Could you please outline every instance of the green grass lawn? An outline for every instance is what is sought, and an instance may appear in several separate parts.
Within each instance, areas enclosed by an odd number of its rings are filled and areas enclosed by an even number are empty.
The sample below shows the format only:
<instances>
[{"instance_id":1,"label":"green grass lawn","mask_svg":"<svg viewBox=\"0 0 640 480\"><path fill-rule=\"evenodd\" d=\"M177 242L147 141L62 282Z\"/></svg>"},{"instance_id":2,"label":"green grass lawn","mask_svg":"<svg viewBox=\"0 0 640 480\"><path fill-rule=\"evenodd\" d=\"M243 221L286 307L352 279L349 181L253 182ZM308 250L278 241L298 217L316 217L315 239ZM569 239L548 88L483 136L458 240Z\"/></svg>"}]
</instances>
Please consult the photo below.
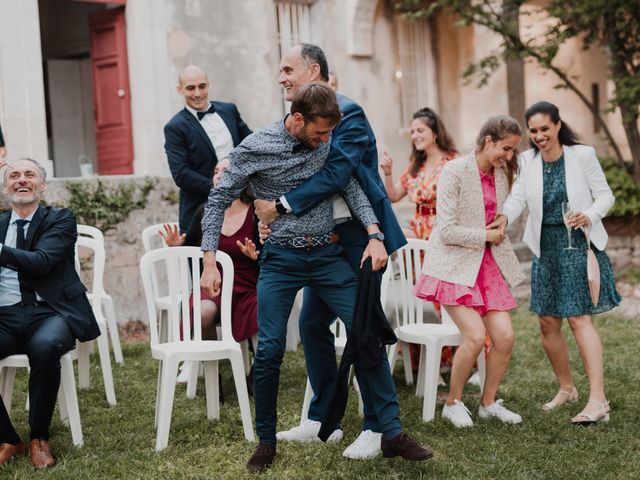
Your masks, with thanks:
<instances>
[{"instance_id":1,"label":"green grass lawn","mask_svg":"<svg viewBox=\"0 0 640 480\"><path fill-rule=\"evenodd\" d=\"M361 425L355 398L351 397L344 422L345 438L337 444L279 444L276 464L261 478L322 479L360 478L499 479L640 479L640 375L639 371L640 337L638 321L603 315L596 320L604 342L607 392L612 406L612 422L591 428L574 427L569 424L569 418L580 410L587 396L587 382L571 335L569 340L576 384L582 398L579 403L546 414L539 406L553 397L557 388L552 371L539 342L536 319L522 307L514 317L517 338L513 357L499 396L525 419L521 425L505 425L495 422L479 422L471 429L459 430L441 420L439 403L434 423L421 422L422 402L404 382L401 364L396 365L395 376L401 402L401 418L405 428L420 441L432 447L435 453L433 460L420 463L380 458L368 461L354 461L343 458L340 453L357 435ZM56 468L36 473L24 457L0 468L0 479L54 478L59 479L114 479L251 478L245 471L245 463L254 447L244 440L229 366L221 367L227 402L221 407L221 421L207 421L201 380L196 400L186 400L184 386L177 387L168 449L160 453L155 452L154 410L157 364L151 359L148 344L125 345L125 366L113 366L118 406L110 408L104 397L97 357L92 360L92 389L78 393L85 444L80 450L72 446L70 433L56 414L51 431L52 449L59 459ZM306 376L302 351L287 354L283 364L279 408L279 428L289 428L298 423ZM19 372L12 414L19 433L28 438L26 414L24 410L26 372ZM468 386L464 400L476 419L479 395L478 388Z\"/></svg>"}]
</instances>

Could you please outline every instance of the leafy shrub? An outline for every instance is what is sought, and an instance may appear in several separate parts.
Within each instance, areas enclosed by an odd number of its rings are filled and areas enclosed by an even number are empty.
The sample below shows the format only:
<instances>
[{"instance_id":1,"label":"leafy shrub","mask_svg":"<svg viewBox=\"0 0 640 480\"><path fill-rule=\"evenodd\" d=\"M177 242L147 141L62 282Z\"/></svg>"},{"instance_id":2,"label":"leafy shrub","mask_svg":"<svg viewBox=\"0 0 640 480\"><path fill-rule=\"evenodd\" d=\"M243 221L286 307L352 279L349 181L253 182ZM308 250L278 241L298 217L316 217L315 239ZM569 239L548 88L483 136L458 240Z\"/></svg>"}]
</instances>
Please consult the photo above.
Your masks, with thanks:
<instances>
[{"instance_id":1,"label":"leafy shrub","mask_svg":"<svg viewBox=\"0 0 640 480\"><path fill-rule=\"evenodd\" d=\"M640 215L640 183L636 182L627 170L617 165L613 159L603 159L601 162L606 177L616 199L615 205L608 214L608 216L619 217L630 215Z\"/></svg>"}]
</instances>

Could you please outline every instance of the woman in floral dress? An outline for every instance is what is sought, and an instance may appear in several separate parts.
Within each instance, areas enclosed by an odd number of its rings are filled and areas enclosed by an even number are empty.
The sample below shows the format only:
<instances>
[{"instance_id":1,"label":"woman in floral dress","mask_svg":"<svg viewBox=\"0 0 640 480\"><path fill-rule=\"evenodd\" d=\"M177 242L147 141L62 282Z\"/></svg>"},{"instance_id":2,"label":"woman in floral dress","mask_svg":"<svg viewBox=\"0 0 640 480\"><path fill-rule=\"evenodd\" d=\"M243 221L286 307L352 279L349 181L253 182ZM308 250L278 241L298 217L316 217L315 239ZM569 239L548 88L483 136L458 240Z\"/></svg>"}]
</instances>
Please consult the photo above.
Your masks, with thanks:
<instances>
[{"instance_id":1,"label":"woman in floral dress","mask_svg":"<svg viewBox=\"0 0 640 480\"><path fill-rule=\"evenodd\" d=\"M441 119L431 108L425 107L414 113L411 123L411 131L412 151L409 164L396 184L393 180L393 158L385 151L380 162L384 175L384 184L390 201L395 203L408 195L410 201L416 204L416 211L410 222L411 229L404 229L407 237L428 240L434 225L436 214L437 185L443 166L457 155L456 148ZM453 347L444 347L441 359L441 367L450 367L453 355ZM419 348L412 344L411 349L412 364L417 367L419 359ZM434 307L439 316L440 308L438 303L434 301Z\"/></svg>"}]
</instances>

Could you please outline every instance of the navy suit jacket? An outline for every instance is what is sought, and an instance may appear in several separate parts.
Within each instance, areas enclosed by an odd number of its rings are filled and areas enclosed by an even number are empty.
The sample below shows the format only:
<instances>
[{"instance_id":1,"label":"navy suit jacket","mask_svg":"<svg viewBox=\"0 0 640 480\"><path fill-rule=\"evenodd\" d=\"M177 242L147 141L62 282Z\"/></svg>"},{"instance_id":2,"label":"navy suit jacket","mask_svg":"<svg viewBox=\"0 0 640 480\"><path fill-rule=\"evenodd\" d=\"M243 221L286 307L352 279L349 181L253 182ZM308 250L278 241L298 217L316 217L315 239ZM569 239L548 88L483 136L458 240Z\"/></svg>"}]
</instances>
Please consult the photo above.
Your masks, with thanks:
<instances>
[{"instance_id":1,"label":"navy suit jacket","mask_svg":"<svg viewBox=\"0 0 640 480\"><path fill-rule=\"evenodd\" d=\"M326 198L343 192L352 175L356 176L369 200L380 223L380 228L385 236L385 246L388 253L392 253L406 244L406 239L393 211L378 171L378 156L375 136L362 108L352 100L338 93L338 102L343 115L340 122L333 131L329 155L323 168L304 183L284 195L295 215L302 215ZM367 232L357 221L351 221L351 228L356 229L364 242Z\"/></svg>"},{"instance_id":2,"label":"navy suit jacket","mask_svg":"<svg viewBox=\"0 0 640 480\"><path fill-rule=\"evenodd\" d=\"M213 146L207 134L195 116L185 108L172 118L164 127L165 147L171 173L175 182L180 190L179 217L180 233L186 232L197 208L206 201L212 186L213 171L218 160ZM235 104L213 101L213 105L227 127L232 137L234 147L252 132L242 119Z\"/></svg>"},{"instance_id":3,"label":"navy suit jacket","mask_svg":"<svg viewBox=\"0 0 640 480\"><path fill-rule=\"evenodd\" d=\"M52 308L64 319L74 336L81 341L88 341L96 338L101 334L92 309L85 293L86 289L75 270L75 245L77 237L77 226L75 217L70 210L39 206L29 224L25 240L25 249L21 250L3 245L0 254L0 268L10 268L19 272L21 276L40 296ZM0 238L4 243L11 215L11 211L0 215Z\"/></svg>"}]
</instances>

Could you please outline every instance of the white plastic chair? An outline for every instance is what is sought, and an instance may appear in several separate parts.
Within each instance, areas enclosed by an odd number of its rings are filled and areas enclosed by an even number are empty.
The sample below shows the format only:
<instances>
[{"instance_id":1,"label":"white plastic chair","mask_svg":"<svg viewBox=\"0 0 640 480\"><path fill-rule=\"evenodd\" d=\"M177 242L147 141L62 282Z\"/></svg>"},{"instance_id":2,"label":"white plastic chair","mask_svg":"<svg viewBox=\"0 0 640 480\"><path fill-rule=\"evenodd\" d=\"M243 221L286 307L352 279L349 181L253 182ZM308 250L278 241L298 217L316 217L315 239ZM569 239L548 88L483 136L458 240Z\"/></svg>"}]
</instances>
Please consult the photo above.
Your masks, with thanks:
<instances>
[{"instance_id":1,"label":"white plastic chair","mask_svg":"<svg viewBox=\"0 0 640 480\"><path fill-rule=\"evenodd\" d=\"M122 364L124 362L119 334L119 332L113 300L111 296L104 290L104 281L101 293L102 299L102 306L104 309L104 316L107 324L107 328L110 338L116 363ZM101 231L95 227L79 224L77 226L78 235L92 238L100 245L105 249L104 237ZM87 294L90 301L92 301L93 295L91 293Z\"/></svg>"},{"instance_id":2,"label":"white plastic chair","mask_svg":"<svg viewBox=\"0 0 640 480\"><path fill-rule=\"evenodd\" d=\"M101 333L97 339L98 349L107 401L111 405L117 405L114 387L108 341L108 333L107 323L102 312L102 296L103 286L102 281L104 272L105 258L104 243L92 237L86 236L79 236L76 243L76 254L75 259L76 269L80 275L81 264L78 253L80 248L85 248L91 251L93 255L92 265L93 273L91 293L92 293L92 308ZM90 357L92 342L78 342L77 354L78 364L78 382L81 389L90 388Z\"/></svg>"},{"instance_id":3,"label":"white plastic chair","mask_svg":"<svg viewBox=\"0 0 640 480\"><path fill-rule=\"evenodd\" d=\"M152 281L153 294L157 312L160 337L160 341L164 342L168 340L167 336L168 332L164 316L169 314L169 309L171 305L169 297L166 291L161 290L158 278L160 270L165 275L169 275L166 264L154 266ZM142 240L145 253L160 248L165 248L167 245L163 238L158 232L163 229L163 223L147 226L142 233ZM178 227L178 222L166 222L167 224Z\"/></svg>"},{"instance_id":4,"label":"white plastic chair","mask_svg":"<svg viewBox=\"0 0 640 480\"><path fill-rule=\"evenodd\" d=\"M337 356L342 356L347 340L347 335L346 326L339 318L331 325L331 329L335 336L334 344ZM314 393L310 383L309 376L307 379L300 421L301 423L308 419L308 412L312 398ZM384 273L381 280L381 304L384 310L391 276L391 271L388 267ZM358 396L359 414L363 416L363 404L356 378L354 375L353 384Z\"/></svg>"},{"instance_id":5,"label":"white plastic chair","mask_svg":"<svg viewBox=\"0 0 640 480\"><path fill-rule=\"evenodd\" d=\"M147 306L150 329L152 357L160 362L156 403L155 422L157 428L156 451L167 448L179 361L204 361L207 414L209 419L219 419L218 360L229 359L231 363L245 437L249 441L254 441L254 435L241 348L232 336L231 323L231 300L234 268L230 256L218 250L216 258L223 270L223 285L221 295L221 340L202 340L200 302L193 302L193 328L191 328L189 302L181 300L189 298L192 284L193 291L200 292L200 274L198 269L190 269L189 263L197 265L203 254L198 247L175 247L154 250L146 253L141 259L140 266ZM168 263L175 274L168 277L169 296L171 304L177 306L168 310L169 341L163 344L159 340L156 298L153 286L153 270L159 262Z\"/></svg>"},{"instance_id":6,"label":"white plastic chair","mask_svg":"<svg viewBox=\"0 0 640 480\"><path fill-rule=\"evenodd\" d=\"M413 382L408 343L420 344L420 359L416 395L424 397L422 419L426 422L434 419L441 353L444 346L459 346L462 340L461 333L443 308L441 313L442 323L423 323L423 300L416 297L413 291L415 283L421 273L422 261L427 243L425 240L408 239L408 244L397 252L397 266L388 268L397 268L398 277L392 276L397 298L401 299L402 311L397 313L398 325L395 332L402 346L405 374L408 386ZM484 348L478 357L481 385L484 385L485 369ZM397 355L397 344L392 347L390 358L392 369Z\"/></svg>"},{"instance_id":7,"label":"white plastic chair","mask_svg":"<svg viewBox=\"0 0 640 480\"><path fill-rule=\"evenodd\" d=\"M83 438L73 365L73 351L70 351L61 357L61 381L60 388L58 392L58 402L61 420L70 427L73 444L77 447L83 446ZM0 383L0 390L7 413L10 415L16 368L29 368L29 363L27 355L23 354L18 354L6 357L0 361L0 372L2 373Z\"/></svg>"}]
</instances>

